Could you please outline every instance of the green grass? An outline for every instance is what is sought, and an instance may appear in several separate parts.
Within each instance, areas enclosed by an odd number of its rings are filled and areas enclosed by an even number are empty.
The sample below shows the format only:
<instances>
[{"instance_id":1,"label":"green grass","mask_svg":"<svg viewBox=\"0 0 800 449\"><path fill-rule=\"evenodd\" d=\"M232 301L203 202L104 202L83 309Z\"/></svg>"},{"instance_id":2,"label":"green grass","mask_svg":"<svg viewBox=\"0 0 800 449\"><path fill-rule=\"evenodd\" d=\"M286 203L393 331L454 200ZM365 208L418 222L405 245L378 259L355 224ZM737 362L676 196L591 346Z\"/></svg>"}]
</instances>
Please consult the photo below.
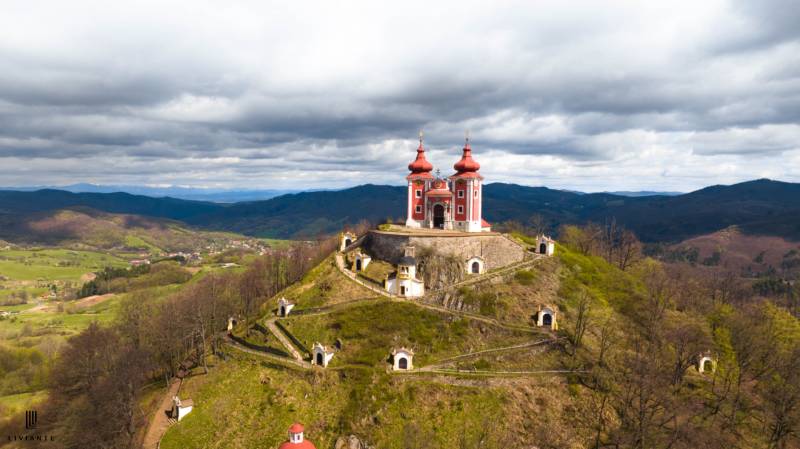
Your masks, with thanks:
<instances>
[{"instance_id":1,"label":"green grass","mask_svg":"<svg viewBox=\"0 0 800 449\"><path fill-rule=\"evenodd\" d=\"M126 246L130 248L140 248L145 249L152 254L156 254L164 251L156 246L149 243L140 237L132 234L127 234L124 241Z\"/></svg>"},{"instance_id":2,"label":"green grass","mask_svg":"<svg viewBox=\"0 0 800 449\"><path fill-rule=\"evenodd\" d=\"M30 409L35 405L44 401L47 397L47 391L36 391L38 392L22 393L4 396L0 396L0 420L6 417L10 417L14 415Z\"/></svg>"},{"instance_id":3,"label":"green grass","mask_svg":"<svg viewBox=\"0 0 800 449\"><path fill-rule=\"evenodd\" d=\"M469 319L456 317L425 309L412 304L379 300L370 303L341 309L332 314L290 317L282 321L286 328L307 347L311 348L316 341L331 347L338 338L343 342L343 349L333 358L332 366L355 365L372 367L385 365L390 352L394 347L407 346L416 350L415 365L421 366L433 360L476 350L510 345L531 340L535 337L528 333L508 331Z\"/></svg>"},{"instance_id":4,"label":"green grass","mask_svg":"<svg viewBox=\"0 0 800 449\"><path fill-rule=\"evenodd\" d=\"M294 421L300 421L307 425L306 435L320 447L332 447L332 440L321 437L323 433L329 435L334 434L337 422L336 418L342 406L347 403L346 390L328 387L334 376L316 376L310 373L272 368L268 364L237 353L231 353L237 358L217 365L207 378L191 378L185 384L180 394L181 398L192 398L195 404L194 410L178 424L170 428L160 444L163 449L195 447L212 448L259 448L276 447L286 439L286 430Z\"/></svg>"},{"instance_id":5,"label":"green grass","mask_svg":"<svg viewBox=\"0 0 800 449\"><path fill-rule=\"evenodd\" d=\"M632 293L642 292L643 288L640 281L631 275L610 264L600 257L584 255L558 244L556 251L556 255L560 260L564 269L558 294L563 298L575 298L581 289L587 291L601 306L624 307L623 303L629 299Z\"/></svg>"},{"instance_id":6,"label":"green grass","mask_svg":"<svg viewBox=\"0 0 800 449\"><path fill-rule=\"evenodd\" d=\"M439 384L422 378L390 375L380 371L357 369L340 372L318 370L307 372L284 369L236 352L228 361L217 364L208 376L193 377L186 380L179 396L194 399L194 409L185 419L170 428L160 443L163 449L195 447L212 448L249 448L256 449L276 447L286 439L286 428L297 420L305 425L305 437L319 448L333 448L337 437L355 434L366 440L371 446L389 449L404 449L408 447L504 447L497 442L507 430L495 423L503 416L506 398L505 390L489 387L470 387ZM430 446L416 446L423 440L430 440Z\"/></svg>"},{"instance_id":7,"label":"green grass","mask_svg":"<svg viewBox=\"0 0 800 449\"><path fill-rule=\"evenodd\" d=\"M0 251L0 274L12 280L77 280L84 274L101 269L107 266L121 267L128 266L126 262L114 256L104 253L88 251L77 251L62 249L42 249L40 250L10 250Z\"/></svg>"},{"instance_id":8,"label":"green grass","mask_svg":"<svg viewBox=\"0 0 800 449\"><path fill-rule=\"evenodd\" d=\"M285 249L296 243L296 241L292 240L277 239L271 238L262 238L258 239L265 243L272 248L277 249Z\"/></svg>"}]
</instances>

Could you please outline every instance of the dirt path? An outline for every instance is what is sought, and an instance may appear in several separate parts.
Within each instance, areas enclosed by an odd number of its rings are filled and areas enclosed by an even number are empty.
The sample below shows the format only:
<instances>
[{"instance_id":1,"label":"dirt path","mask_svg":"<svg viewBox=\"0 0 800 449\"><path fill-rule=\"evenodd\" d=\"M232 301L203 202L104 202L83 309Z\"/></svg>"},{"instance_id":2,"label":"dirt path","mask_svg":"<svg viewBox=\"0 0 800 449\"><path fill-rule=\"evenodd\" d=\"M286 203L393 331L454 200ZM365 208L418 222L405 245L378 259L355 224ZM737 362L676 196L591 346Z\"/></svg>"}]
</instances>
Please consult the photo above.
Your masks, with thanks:
<instances>
[{"instance_id":1,"label":"dirt path","mask_svg":"<svg viewBox=\"0 0 800 449\"><path fill-rule=\"evenodd\" d=\"M178 395L181 383L181 379L174 379L170 385L152 419L149 426L142 445L142 449L157 449L161 439L171 424L170 418L165 413L172 408L172 400L174 396Z\"/></svg>"},{"instance_id":2,"label":"dirt path","mask_svg":"<svg viewBox=\"0 0 800 449\"><path fill-rule=\"evenodd\" d=\"M506 351L526 348L552 343L559 339L548 339L546 340L542 340L504 347L496 348L492 348L474 352L459 355L439 360L435 363L420 368L417 370L423 372L428 371L434 371L438 369L443 365L459 360L486 354Z\"/></svg>"},{"instance_id":3,"label":"dirt path","mask_svg":"<svg viewBox=\"0 0 800 449\"><path fill-rule=\"evenodd\" d=\"M337 253L335 256L336 265L340 272L351 280L364 287L382 296L393 298L394 296L385 290L381 288L376 287L365 282L360 279L353 273L345 268L343 255L341 253Z\"/></svg>"},{"instance_id":4,"label":"dirt path","mask_svg":"<svg viewBox=\"0 0 800 449\"><path fill-rule=\"evenodd\" d=\"M287 357L283 357L276 355L252 349L245 347L226 337L225 341L227 345L243 352L265 358L286 365L292 365L292 367L298 367L304 369L312 369L312 365L310 363L303 361L299 361L295 359Z\"/></svg>"},{"instance_id":5,"label":"dirt path","mask_svg":"<svg viewBox=\"0 0 800 449\"><path fill-rule=\"evenodd\" d=\"M274 317L269 319L265 323L267 328L281 343L291 354L297 361L303 361L303 358L300 352L296 349L292 343L287 337L275 324L275 322L278 319Z\"/></svg>"},{"instance_id":6,"label":"dirt path","mask_svg":"<svg viewBox=\"0 0 800 449\"><path fill-rule=\"evenodd\" d=\"M70 306L79 309L84 309L101 303L113 298L116 294L110 293L102 295L97 295L86 297L76 301L55 303L49 302L40 302L34 307L23 311L20 313L48 313L57 311L58 304L62 304L65 306Z\"/></svg>"}]
</instances>

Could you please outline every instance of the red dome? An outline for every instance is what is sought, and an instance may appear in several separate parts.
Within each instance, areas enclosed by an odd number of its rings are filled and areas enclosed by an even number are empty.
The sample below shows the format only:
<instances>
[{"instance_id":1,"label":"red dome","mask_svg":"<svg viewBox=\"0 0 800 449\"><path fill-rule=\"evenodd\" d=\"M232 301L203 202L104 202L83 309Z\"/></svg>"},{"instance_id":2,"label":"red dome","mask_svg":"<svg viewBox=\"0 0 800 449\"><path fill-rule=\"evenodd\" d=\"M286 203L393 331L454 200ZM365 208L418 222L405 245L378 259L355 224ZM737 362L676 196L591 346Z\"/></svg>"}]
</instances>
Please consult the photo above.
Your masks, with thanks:
<instances>
[{"instance_id":1,"label":"red dome","mask_svg":"<svg viewBox=\"0 0 800 449\"><path fill-rule=\"evenodd\" d=\"M470 144L468 139L463 150L462 158L454 165L455 170L457 171L457 175L468 173L472 173L477 172L480 168L480 164L478 163L472 158Z\"/></svg>"},{"instance_id":2,"label":"red dome","mask_svg":"<svg viewBox=\"0 0 800 449\"><path fill-rule=\"evenodd\" d=\"M281 444L278 449L316 449L313 443L303 438L303 441L296 443L291 442L291 441L287 441ZM288 430L290 435L290 440L292 435L304 433L304 428L302 424L298 423L295 423L290 426Z\"/></svg>"},{"instance_id":3,"label":"red dome","mask_svg":"<svg viewBox=\"0 0 800 449\"><path fill-rule=\"evenodd\" d=\"M412 173L417 174L427 173L433 170L432 164L426 160L424 150L422 138L420 138L420 142L419 146L417 150L417 154L416 158L413 162L408 165L408 168Z\"/></svg>"},{"instance_id":4,"label":"red dome","mask_svg":"<svg viewBox=\"0 0 800 449\"><path fill-rule=\"evenodd\" d=\"M305 440L300 443L292 443L287 441L281 444L278 449L317 449L312 443L307 440Z\"/></svg>"}]
</instances>

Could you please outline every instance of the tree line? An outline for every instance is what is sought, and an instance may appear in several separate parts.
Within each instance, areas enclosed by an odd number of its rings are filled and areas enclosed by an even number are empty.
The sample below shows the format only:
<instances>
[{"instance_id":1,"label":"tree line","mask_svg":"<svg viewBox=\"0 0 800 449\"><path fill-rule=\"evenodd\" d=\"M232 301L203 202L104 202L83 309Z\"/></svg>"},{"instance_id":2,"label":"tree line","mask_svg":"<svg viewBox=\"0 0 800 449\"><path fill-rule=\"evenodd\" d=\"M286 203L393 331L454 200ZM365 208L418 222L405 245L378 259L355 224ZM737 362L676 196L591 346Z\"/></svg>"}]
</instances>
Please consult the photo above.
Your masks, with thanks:
<instances>
[{"instance_id":1,"label":"tree line","mask_svg":"<svg viewBox=\"0 0 800 449\"><path fill-rule=\"evenodd\" d=\"M671 449L701 447L714 449L751 448L786 449L800 447L800 323L791 307L767 297L760 296L750 280L722 267L697 266L689 263L664 263L636 254L628 258L626 233L611 222L604 227L593 225L564 227L559 242L584 255L598 256L626 271L589 272L591 265L570 267L574 276L591 276L591 282L570 286L563 291L568 316L564 328L569 339L567 366L579 373L570 382L583 387L575 425L587 438L583 446L593 448ZM703 353L712 356L714 374L690 375ZM552 440L538 447L564 447L554 431ZM596 242L588 242L591 235L598 236Z\"/></svg>"}]
</instances>

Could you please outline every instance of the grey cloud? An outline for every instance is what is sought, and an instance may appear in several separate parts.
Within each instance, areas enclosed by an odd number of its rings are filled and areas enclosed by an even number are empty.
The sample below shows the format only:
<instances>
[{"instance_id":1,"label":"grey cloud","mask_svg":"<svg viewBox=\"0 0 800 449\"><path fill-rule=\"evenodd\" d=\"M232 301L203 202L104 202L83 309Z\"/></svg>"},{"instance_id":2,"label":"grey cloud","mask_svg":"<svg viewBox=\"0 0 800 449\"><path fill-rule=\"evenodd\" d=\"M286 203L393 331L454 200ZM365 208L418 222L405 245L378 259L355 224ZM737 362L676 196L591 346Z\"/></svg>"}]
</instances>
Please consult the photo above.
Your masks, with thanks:
<instances>
[{"instance_id":1,"label":"grey cloud","mask_svg":"<svg viewBox=\"0 0 800 449\"><path fill-rule=\"evenodd\" d=\"M367 31L353 38L360 46L339 46L341 54L287 49L324 47L326 39L311 28L291 31L269 22L286 42L274 40L267 30L218 29L219 23L191 23L172 29L136 16L117 37L100 13L92 37L110 37L94 42L65 33L63 39L74 39L76 48L64 54L64 46L7 40L16 44L0 46L0 160L18 160L44 176L73 176L77 182L89 177L108 179L124 175L140 181L231 182L263 172L262 187L286 173L357 172L366 179L396 182L413 154L416 131L424 127L431 157L451 165L463 142L463 130L470 128L476 148L523 159L518 163L541 167L541 158L551 158L563 175L547 173L548 179L566 180L570 173L601 180L593 170L645 151L672 151L684 158L682 164L696 164L690 157L740 155L763 159L761 166L782 153L797 150L789 125L800 122L800 82L798 64L800 10L785 0L768 3L738 1L703 16L702 26L741 24L742 32L718 30L651 40L661 22L643 7L586 5L588 23L576 23L556 1L532 7L524 3L496 11L464 11L448 17L446 33L435 18L424 18L412 40L396 30ZM331 20L303 10L302 21L323 27ZM189 48L183 40L186 31L197 31ZM682 23L680 10L691 4L676 6L675 23ZM0 27L13 29L13 23L0 21ZM50 167L62 160L62 173ZM637 36L654 48L636 42ZM371 23L367 15L357 22Z\"/></svg>"}]
</instances>

